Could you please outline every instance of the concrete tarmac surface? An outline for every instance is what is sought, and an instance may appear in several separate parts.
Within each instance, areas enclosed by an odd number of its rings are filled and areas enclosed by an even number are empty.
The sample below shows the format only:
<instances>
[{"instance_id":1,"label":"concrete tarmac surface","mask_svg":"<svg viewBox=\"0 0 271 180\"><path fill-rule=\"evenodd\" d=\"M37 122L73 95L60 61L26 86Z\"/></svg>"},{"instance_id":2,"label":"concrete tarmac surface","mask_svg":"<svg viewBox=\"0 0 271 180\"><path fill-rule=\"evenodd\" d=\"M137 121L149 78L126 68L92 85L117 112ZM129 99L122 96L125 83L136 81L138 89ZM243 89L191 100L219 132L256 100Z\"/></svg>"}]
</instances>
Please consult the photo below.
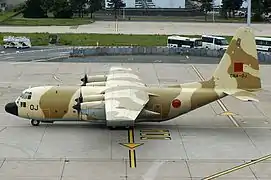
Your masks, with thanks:
<instances>
[{"instance_id":1,"label":"concrete tarmac surface","mask_svg":"<svg viewBox=\"0 0 271 180\"><path fill-rule=\"evenodd\" d=\"M213 35L234 35L237 29L242 26L247 26L246 23L215 23L175 22L146 22L112 21L97 21L91 24L75 26L0 26L0 32L9 32L18 33L22 32L29 33L87 33L110 34L164 34L169 35L173 34L194 35L200 35L204 34ZM251 26L254 30L257 36L270 36L271 32L271 23L263 24L256 24L252 23Z\"/></svg>"},{"instance_id":2,"label":"concrete tarmac surface","mask_svg":"<svg viewBox=\"0 0 271 180\"><path fill-rule=\"evenodd\" d=\"M224 105L233 116L239 127L232 122L216 101L212 103L173 120L157 124L147 123L136 126L134 130L110 130L101 124L82 123L78 122L70 123L61 122L52 124L42 124L37 127L32 127L29 121L5 113L4 108L5 104L16 99L25 88L48 84L59 85L74 85L79 84L85 70L90 74L104 73L113 65L121 65L132 68L139 73L145 83L152 85L157 84L163 85L181 83L200 80L194 68L200 72L203 77L208 78L216 68L216 64L206 64L128 63L73 63L51 62L22 63L18 62L0 62L0 170L0 180L17 180L21 179L34 180L106 180L198 180L210 175L271 153L271 110L271 102L266 94L265 101L258 103L245 103L231 97L221 99ZM219 178L231 180L267 180L271 179L271 159L263 162L250 166ZM271 91L271 81L269 74L271 67L267 65L261 65L263 88ZM140 144L133 151L121 143L127 143Z\"/></svg>"}]
</instances>

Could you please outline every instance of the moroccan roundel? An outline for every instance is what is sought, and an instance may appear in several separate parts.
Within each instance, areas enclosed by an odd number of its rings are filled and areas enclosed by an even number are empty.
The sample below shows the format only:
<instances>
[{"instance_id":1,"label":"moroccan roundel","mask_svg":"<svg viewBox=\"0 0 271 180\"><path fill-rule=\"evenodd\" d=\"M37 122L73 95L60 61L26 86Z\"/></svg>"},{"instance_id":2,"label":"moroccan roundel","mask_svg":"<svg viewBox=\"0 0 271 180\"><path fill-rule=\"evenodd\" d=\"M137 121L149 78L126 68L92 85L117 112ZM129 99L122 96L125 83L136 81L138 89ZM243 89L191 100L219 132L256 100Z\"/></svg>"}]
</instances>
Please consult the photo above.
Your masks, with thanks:
<instances>
[{"instance_id":1,"label":"moroccan roundel","mask_svg":"<svg viewBox=\"0 0 271 180\"><path fill-rule=\"evenodd\" d=\"M179 108L181 105L181 101L178 99L174 99L172 102L172 106L175 108Z\"/></svg>"}]
</instances>

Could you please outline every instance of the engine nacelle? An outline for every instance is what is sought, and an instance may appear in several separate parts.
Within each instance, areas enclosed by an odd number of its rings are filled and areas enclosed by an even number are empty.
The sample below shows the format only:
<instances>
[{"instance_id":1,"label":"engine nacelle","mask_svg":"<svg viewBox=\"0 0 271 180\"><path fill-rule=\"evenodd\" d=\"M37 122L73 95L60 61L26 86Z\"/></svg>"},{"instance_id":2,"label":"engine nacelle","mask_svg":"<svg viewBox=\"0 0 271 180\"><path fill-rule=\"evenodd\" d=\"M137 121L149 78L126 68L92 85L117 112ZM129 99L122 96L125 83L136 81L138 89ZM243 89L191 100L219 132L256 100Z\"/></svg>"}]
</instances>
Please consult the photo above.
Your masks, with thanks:
<instances>
[{"instance_id":1,"label":"engine nacelle","mask_svg":"<svg viewBox=\"0 0 271 180\"><path fill-rule=\"evenodd\" d=\"M102 82L106 81L107 77L106 75L96 75L92 76L87 76L86 83L95 82ZM81 81L84 81L84 78L82 78Z\"/></svg>"},{"instance_id":2,"label":"engine nacelle","mask_svg":"<svg viewBox=\"0 0 271 180\"><path fill-rule=\"evenodd\" d=\"M85 120L91 120L95 119L100 120L105 120L106 118L105 108L105 104L104 101L95 101L91 102L87 102L81 103L81 111L82 119Z\"/></svg>"},{"instance_id":3,"label":"engine nacelle","mask_svg":"<svg viewBox=\"0 0 271 180\"><path fill-rule=\"evenodd\" d=\"M93 95L83 96L83 102L82 100L83 103L81 105L86 102L99 101L103 101L104 99L104 95L102 94L97 94ZM78 102L78 98L76 98L75 101Z\"/></svg>"},{"instance_id":4,"label":"engine nacelle","mask_svg":"<svg viewBox=\"0 0 271 180\"><path fill-rule=\"evenodd\" d=\"M91 102L84 102L80 104L81 108L82 109L86 109L98 107L101 105L104 105L104 102L102 101L93 101Z\"/></svg>"},{"instance_id":5,"label":"engine nacelle","mask_svg":"<svg viewBox=\"0 0 271 180\"><path fill-rule=\"evenodd\" d=\"M106 82L92 82L90 83L86 83L86 86L105 86L106 84Z\"/></svg>"}]
</instances>

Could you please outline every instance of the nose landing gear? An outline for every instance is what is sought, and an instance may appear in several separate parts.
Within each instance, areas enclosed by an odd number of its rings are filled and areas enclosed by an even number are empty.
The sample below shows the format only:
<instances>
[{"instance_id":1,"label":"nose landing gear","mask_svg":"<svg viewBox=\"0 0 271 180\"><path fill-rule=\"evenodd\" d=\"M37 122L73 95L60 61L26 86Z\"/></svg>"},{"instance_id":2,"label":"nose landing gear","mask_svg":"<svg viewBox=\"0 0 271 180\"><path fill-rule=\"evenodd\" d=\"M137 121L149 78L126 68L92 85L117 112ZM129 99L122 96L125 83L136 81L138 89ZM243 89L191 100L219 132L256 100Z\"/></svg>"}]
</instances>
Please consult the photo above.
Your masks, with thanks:
<instances>
[{"instance_id":1,"label":"nose landing gear","mask_svg":"<svg viewBox=\"0 0 271 180\"><path fill-rule=\"evenodd\" d=\"M41 121L32 119L31 121L31 125L34 126L39 126L40 122Z\"/></svg>"}]
</instances>

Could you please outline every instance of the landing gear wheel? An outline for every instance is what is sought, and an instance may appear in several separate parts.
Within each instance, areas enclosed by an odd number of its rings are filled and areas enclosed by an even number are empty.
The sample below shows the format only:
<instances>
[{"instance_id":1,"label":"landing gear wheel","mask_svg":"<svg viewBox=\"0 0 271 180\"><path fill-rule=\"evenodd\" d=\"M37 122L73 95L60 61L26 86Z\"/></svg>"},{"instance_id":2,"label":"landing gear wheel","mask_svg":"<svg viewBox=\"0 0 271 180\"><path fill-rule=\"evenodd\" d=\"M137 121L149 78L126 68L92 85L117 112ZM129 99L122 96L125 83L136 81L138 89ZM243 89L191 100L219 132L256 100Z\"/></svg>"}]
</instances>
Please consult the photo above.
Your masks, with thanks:
<instances>
[{"instance_id":1,"label":"landing gear wheel","mask_svg":"<svg viewBox=\"0 0 271 180\"><path fill-rule=\"evenodd\" d=\"M114 126L109 126L107 127L111 130L116 130L116 127Z\"/></svg>"},{"instance_id":2,"label":"landing gear wheel","mask_svg":"<svg viewBox=\"0 0 271 180\"><path fill-rule=\"evenodd\" d=\"M31 120L31 125L34 126L39 126L40 122L39 120Z\"/></svg>"}]
</instances>

